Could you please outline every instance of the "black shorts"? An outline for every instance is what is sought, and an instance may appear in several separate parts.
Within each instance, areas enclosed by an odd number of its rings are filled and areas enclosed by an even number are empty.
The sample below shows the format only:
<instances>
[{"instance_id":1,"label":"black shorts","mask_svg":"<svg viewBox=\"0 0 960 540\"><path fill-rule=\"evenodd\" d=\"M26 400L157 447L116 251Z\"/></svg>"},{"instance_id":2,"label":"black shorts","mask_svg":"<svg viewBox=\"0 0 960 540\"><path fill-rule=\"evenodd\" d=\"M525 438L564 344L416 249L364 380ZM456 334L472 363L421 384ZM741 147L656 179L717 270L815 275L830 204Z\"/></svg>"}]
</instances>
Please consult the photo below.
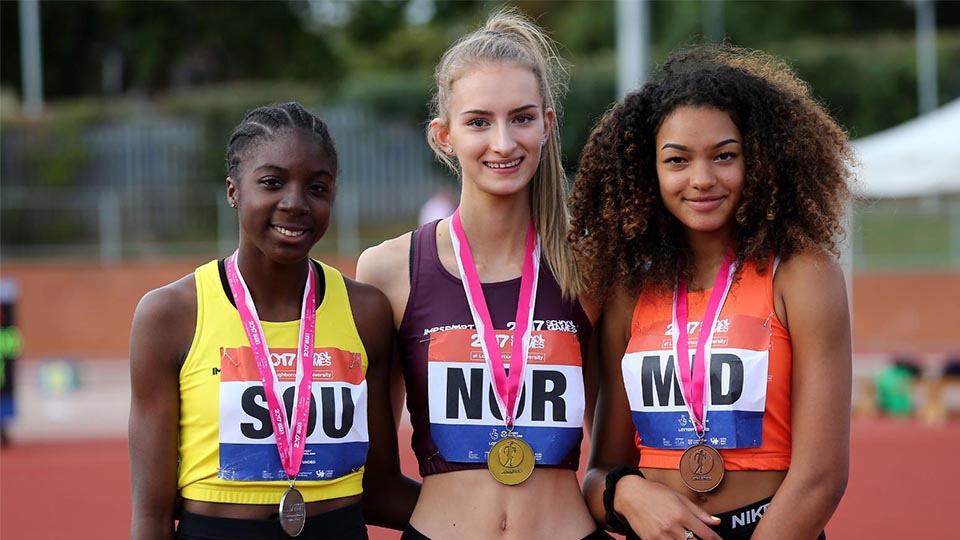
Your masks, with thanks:
<instances>
[{"instance_id":1,"label":"black shorts","mask_svg":"<svg viewBox=\"0 0 960 540\"><path fill-rule=\"evenodd\" d=\"M769 497L734 510L717 514L721 521L719 525L711 528L724 540L749 540L773 497ZM638 536L631 531L627 536L627 540L639 540ZM816 540L826 540L825 532L821 532Z\"/></svg>"},{"instance_id":2,"label":"black shorts","mask_svg":"<svg viewBox=\"0 0 960 540\"><path fill-rule=\"evenodd\" d=\"M291 537L284 533L277 519L261 520L224 518L205 516L182 511L176 534L177 540L283 540ZM351 505L307 518L303 531L297 536L297 540L368 540L367 531L361 508L361 503Z\"/></svg>"},{"instance_id":3,"label":"black shorts","mask_svg":"<svg viewBox=\"0 0 960 540\"><path fill-rule=\"evenodd\" d=\"M749 540L755 530L760 519L765 512L773 497L769 497L734 510L717 514L721 521L720 525L711 528L724 540ZM825 540L825 535L822 531L817 540Z\"/></svg>"},{"instance_id":4,"label":"black shorts","mask_svg":"<svg viewBox=\"0 0 960 540\"><path fill-rule=\"evenodd\" d=\"M400 540L429 540L431 539L414 528L412 525L408 524L403 532ZM598 529L593 532L582 539L583 540L614 540L612 536L611 536L601 529Z\"/></svg>"}]
</instances>

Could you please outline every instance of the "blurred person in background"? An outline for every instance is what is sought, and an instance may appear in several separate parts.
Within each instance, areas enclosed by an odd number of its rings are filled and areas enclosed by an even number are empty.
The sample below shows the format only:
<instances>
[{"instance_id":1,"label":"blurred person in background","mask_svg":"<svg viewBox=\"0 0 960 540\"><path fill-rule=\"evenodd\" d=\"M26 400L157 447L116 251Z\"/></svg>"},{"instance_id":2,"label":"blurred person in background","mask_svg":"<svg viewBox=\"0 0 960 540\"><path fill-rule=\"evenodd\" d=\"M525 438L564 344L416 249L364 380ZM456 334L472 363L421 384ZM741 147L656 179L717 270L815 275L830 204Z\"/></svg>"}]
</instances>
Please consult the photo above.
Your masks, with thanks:
<instances>
[{"instance_id":1,"label":"blurred person in background","mask_svg":"<svg viewBox=\"0 0 960 540\"><path fill-rule=\"evenodd\" d=\"M583 483L594 516L615 531L645 540L820 539L843 494L848 477L851 392L851 334L845 284L837 256L837 240L843 232L841 217L849 194L851 150L844 132L783 62L762 53L727 47L701 46L672 54L647 84L613 107L596 126L583 153L571 200L572 242L591 290L605 297L600 331L603 365L589 470Z\"/></svg>"},{"instance_id":2,"label":"blurred person in background","mask_svg":"<svg viewBox=\"0 0 960 540\"><path fill-rule=\"evenodd\" d=\"M10 441L9 429L16 415L15 375L16 371L16 363L23 348L23 338L16 321L17 303L19 296L19 287L16 281L6 277L0 280L0 446L6 446Z\"/></svg>"},{"instance_id":3,"label":"blurred person in background","mask_svg":"<svg viewBox=\"0 0 960 540\"><path fill-rule=\"evenodd\" d=\"M310 251L328 228L336 189L338 160L334 142L322 120L295 102L255 109L234 129L227 146L226 193L230 206L237 209L240 226L239 246L231 256L207 263L182 279L144 295L135 313L131 341L132 401L129 428L132 492L132 538L237 539L298 538L317 539L366 539L367 533L361 506L361 487L391 479L396 491L380 487L374 492L393 495L388 502L364 499L371 523L403 527L416 501L416 483L401 481L388 389L392 334L389 302L376 288L350 280L330 266L310 258Z\"/></svg>"},{"instance_id":4,"label":"blurred person in background","mask_svg":"<svg viewBox=\"0 0 960 540\"><path fill-rule=\"evenodd\" d=\"M597 310L581 299L581 280L565 238L568 223L564 175L560 161L557 98L563 71L552 43L537 25L513 11L500 11L448 49L436 69L436 94L427 138L437 157L461 177L460 206L451 218L434 221L364 252L358 261L357 278L380 288L389 297L399 338L399 355L413 430L412 444L423 480L420 498L402 539L482 539L568 540L610 537L597 528L581 496L576 475L585 412L592 409L584 383L584 360Z\"/></svg>"},{"instance_id":5,"label":"blurred person in background","mask_svg":"<svg viewBox=\"0 0 960 540\"><path fill-rule=\"evenodd\" d=\"M893 364L885 368L878 373L875 380L875 386L877 405L880 411L887 415L898 417L909 417L914 411L914 384L921 375L921 371L914 358L901 356L893 360Z\"/></svg>"},{"instance_id":6,"label":"blurred person in background","mask_svg":"<svg viewBox=\"0 0 960 540\"><path fill-rule=\"evenodd\" d=\"M442 186L421 206L418 218L418 225L421 226L439 220L450 217L456 209L456 202L451 192L446 186Z\"/></svg>"}]
</instances>

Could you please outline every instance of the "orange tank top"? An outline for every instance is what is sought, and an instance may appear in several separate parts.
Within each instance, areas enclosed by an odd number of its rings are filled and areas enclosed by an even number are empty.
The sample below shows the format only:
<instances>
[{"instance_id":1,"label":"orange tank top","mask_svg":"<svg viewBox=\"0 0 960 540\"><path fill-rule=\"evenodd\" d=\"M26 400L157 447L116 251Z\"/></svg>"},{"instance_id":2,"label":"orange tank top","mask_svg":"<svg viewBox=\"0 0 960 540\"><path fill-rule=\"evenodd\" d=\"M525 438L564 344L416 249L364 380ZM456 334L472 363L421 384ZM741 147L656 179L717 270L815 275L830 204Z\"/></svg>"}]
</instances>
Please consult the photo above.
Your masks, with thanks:
<instances>
[{"instance_id":1,"label":"orange tank top","mask_svg":"<svg viewBox=\"0 0 960 540\"><path fill-rule=\"evenodd\" d=\"M773 292L774 263L761 275L753 264L747 264L733 284L717 317L706 378L705 399L707 406L705 442L717 448L723 456L726 470L788 470L791 456L791 389L792 353L790 336L775 314ZM641 292L633 315L630 340L622 362L623 377L634 423L637 429L636 442L641 454L639 467L677 469L683 451L698 440L684 400L678 369L673 357L672 319L673 315L673 293ZM689 358L693 358L702 320L712 289L688 293L688 336Z\"/></svg>"}]
</instances>

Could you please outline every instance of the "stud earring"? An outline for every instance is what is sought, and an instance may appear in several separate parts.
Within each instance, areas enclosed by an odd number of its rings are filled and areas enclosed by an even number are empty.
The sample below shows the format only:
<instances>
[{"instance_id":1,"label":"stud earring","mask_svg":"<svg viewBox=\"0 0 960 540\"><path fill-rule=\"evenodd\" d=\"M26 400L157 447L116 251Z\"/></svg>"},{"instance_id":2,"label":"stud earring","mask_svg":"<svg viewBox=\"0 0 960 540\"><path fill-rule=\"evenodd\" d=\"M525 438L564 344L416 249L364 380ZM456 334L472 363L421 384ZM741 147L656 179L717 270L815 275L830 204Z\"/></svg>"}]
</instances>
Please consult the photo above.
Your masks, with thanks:
<instances>
[{"instance_id":1,"label":"stud earring","mask_svg":"<svg viewBox=\"0 0 960 540\"><path fill-rule=\"evenodd\" d=\"M235 200L230 200L229 203L230 207L233 208L237 208L237 204Z\"/></svg>"},{"instance_id":2,"label":"stud earring","mask_svg":"<svg viewBox=\"0 0 960 540\"><path fill-rule=\"evenodd\" d=\"M448 146L446 149L446 151L448 154L452 154L454 153L454 149L452 146Z\"/></svg>"}]
</instances>

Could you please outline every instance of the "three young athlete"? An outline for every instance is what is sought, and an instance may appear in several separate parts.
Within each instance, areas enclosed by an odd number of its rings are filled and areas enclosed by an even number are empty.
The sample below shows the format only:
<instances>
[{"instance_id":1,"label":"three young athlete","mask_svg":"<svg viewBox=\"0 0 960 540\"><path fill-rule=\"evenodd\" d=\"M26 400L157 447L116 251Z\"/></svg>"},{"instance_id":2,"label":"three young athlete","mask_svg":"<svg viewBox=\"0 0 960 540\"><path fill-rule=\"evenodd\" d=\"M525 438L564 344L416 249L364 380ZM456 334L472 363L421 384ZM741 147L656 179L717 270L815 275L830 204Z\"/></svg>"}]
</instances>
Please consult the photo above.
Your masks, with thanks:
<instances>
[{"instance_id":1,"label":"three young athlete","mask_svg":"<svg viewBox=\"0 0 960 540\"><path fill-rule=\"evenodd\" d=\"M558 96L563 74L553 45L538 26L513 11L501 11L452 46L440 61L428 139L435 152L461 179L460 207L452 215L363 252L354 281L308 255L329 224L338 165L333 140L319 117L294 103L255 109L236 128L227 147L227 198L237 210L241 231L238 251L144 297L135 314L131 344L132 400L130 434L134 538L366 538L365 521L403 530L403 539L610 538L598 525L645 539L813 538L820 534L843 493L848 463L850 335L842 276L833 254L847 191L849 149L843 132L785 66L772 58L731 48L699 47L673 55L646 85L605 114L584 151L567 216L565 179L559 155ZM405 389L422 486L401 476L390 387ZM583 426L592 421L592 368L602 372L590 467L581 493L576 474ZM597 320L600 358L591 363L589 343Z\"/></svg>"}]
</instances>

